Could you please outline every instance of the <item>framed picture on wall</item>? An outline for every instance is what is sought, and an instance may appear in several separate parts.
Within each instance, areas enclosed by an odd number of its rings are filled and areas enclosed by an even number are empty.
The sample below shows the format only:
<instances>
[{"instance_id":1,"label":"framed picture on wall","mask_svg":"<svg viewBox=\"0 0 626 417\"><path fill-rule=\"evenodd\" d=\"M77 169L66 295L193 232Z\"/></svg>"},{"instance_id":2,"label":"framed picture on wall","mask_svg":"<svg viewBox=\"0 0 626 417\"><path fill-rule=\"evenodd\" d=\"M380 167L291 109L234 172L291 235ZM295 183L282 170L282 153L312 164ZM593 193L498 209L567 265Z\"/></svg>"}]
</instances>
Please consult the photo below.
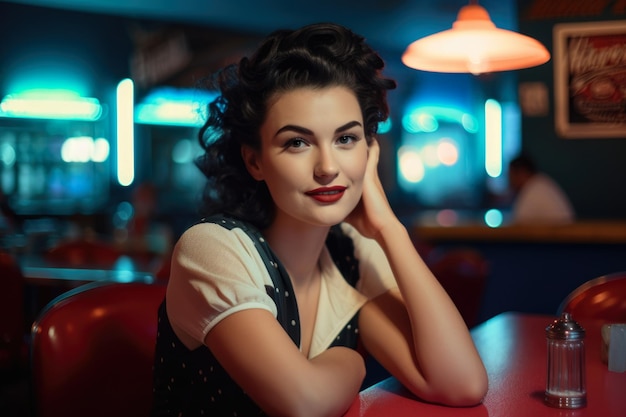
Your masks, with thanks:
<instances>
[{"instance_id":1,"label":"framed picture on wall","mask_svg":"<svg viewBox=\"0 0 626 417\"><path fill-rule=\"evenodd\" d=\"M626 20L559 24L553 28L554 55L555 123L557 135L566 138L626 138Z\"/></svg>"}]
</instances>

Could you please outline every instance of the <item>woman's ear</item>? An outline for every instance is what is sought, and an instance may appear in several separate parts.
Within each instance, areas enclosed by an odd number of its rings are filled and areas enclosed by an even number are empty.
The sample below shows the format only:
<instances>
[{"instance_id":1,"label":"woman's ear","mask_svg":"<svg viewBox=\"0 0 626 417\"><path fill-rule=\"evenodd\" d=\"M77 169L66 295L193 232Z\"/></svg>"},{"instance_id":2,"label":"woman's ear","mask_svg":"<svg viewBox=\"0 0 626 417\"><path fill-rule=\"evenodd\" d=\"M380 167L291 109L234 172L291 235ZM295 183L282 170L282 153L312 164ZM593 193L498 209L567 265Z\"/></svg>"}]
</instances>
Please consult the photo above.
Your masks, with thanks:
<instances>
[{"instance_id":1,"label":"woman's ear","mask_svg":"<svg viewBox=\"0 0 626 417\"><path fill-rule=\"evenodd\" d=\"M259 181L263 180L262 170L259 161L259 152L251 147L245 145L241 147L241 155L245 165L249 173L255 180Z\"/></svg>"}]
</instances>

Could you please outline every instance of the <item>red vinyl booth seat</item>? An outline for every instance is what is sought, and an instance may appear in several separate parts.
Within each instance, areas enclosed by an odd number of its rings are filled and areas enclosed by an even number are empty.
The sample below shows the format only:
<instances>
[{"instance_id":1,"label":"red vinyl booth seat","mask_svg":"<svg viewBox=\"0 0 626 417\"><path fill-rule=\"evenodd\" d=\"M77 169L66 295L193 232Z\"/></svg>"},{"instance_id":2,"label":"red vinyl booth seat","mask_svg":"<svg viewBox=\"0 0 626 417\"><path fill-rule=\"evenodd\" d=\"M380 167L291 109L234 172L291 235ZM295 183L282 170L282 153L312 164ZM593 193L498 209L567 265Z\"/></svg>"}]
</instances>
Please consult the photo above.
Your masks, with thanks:
<instances>
[{"instance_id":1,"label":"red vinyl booth seat","mask_svg":"<svg viewBox=\"0 0 626 417\"><path fill-rule=\"evenodd\" d=\"M489 273L489 263L479 251L469 248L457 248L440 251L436 249L432 250L427 258L427 264L457 307L468 327L472 327L478 324L480 311Z\"/></svg>"},{"instance_id":2,"label":"red vinyl booth seat","mask_svg":"<svg viewBox=\"0 0 626 417\"><path fill-rule=\"evenodd\" d=\"M34 409L36 417L102 417L145 417L149 415L152 399L152 370L157 327L157 309L164 297L166 287L162 285L139 283L92 283L77 288L53 300L42 312L33 324L31 352Z\"/></svg>"},{"instance_id":3,"label":"red vinyl booth seat","mask_svg":"<svg viewBox=\"0 0 626 417\"><path fill-rule=\"evenodd\" d=\"M626 323L626 271L609 274L593 279L581 285L570 293L562 302L558 310L558 316L563 312L569 312L574 319L586 318L589 319L598 319L607 322L622 323Z\"/></svg>"}]
</instances>

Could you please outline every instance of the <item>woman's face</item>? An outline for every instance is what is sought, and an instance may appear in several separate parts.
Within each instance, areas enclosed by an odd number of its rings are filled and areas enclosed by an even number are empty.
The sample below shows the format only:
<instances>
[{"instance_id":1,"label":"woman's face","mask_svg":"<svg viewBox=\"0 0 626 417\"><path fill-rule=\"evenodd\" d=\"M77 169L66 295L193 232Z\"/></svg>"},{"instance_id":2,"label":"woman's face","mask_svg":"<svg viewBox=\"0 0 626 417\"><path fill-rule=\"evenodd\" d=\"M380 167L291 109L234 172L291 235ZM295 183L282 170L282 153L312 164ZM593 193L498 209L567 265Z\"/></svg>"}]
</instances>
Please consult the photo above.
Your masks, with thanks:
<instances>
[{"instance_id":1,"label":"woman's face","mask_svg":"<svg viewBox=\"0 0 626 417\"><path fill-rule=\"evenodd\" d=\"M355 95L346 87L330 87L322 89L303 88L280 94L269 102L267 116L260 129L261 141L261 151L243 148L243 155L251 175L256 179L265 181L275 203L277 217L285 216L292 220L319 226L329 226L341 222L354 208L361 198L362 184L367 162L368 148L365 136L361 109Z\"/></svg>"}]
</instances>

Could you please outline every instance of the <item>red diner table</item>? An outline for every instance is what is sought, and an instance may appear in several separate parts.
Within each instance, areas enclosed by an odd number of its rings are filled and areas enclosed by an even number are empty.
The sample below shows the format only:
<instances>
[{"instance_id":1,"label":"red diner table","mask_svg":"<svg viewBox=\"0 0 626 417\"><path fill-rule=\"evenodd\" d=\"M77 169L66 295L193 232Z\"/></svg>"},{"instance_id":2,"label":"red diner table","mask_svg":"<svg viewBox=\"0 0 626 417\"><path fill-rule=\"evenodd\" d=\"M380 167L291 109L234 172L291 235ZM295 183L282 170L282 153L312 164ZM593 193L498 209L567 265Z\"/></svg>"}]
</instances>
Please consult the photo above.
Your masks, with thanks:
<instances>
[{"instance_id":1,"label":"red diner table","mask_svg":"<svg viewBox=\"0 0 626 417\"><path fill-rule=\"evenodd\" d=\"M393 376L361 392L344 417L418 416L441 417L626 417L626 373L610 372L606 363L601 362L601 342L600 327L605 322L594 320L578 320L585 330L587 406L579 409L560 409L547 406L543 401L546 382L546 370L547 352L545 328L555 320L553 316L506 312L493 317L472 329L471 333L489 375L489 391L482 404L471 407L450 407L423 402L411 394Z\"/></svg>"}]
</instances>

